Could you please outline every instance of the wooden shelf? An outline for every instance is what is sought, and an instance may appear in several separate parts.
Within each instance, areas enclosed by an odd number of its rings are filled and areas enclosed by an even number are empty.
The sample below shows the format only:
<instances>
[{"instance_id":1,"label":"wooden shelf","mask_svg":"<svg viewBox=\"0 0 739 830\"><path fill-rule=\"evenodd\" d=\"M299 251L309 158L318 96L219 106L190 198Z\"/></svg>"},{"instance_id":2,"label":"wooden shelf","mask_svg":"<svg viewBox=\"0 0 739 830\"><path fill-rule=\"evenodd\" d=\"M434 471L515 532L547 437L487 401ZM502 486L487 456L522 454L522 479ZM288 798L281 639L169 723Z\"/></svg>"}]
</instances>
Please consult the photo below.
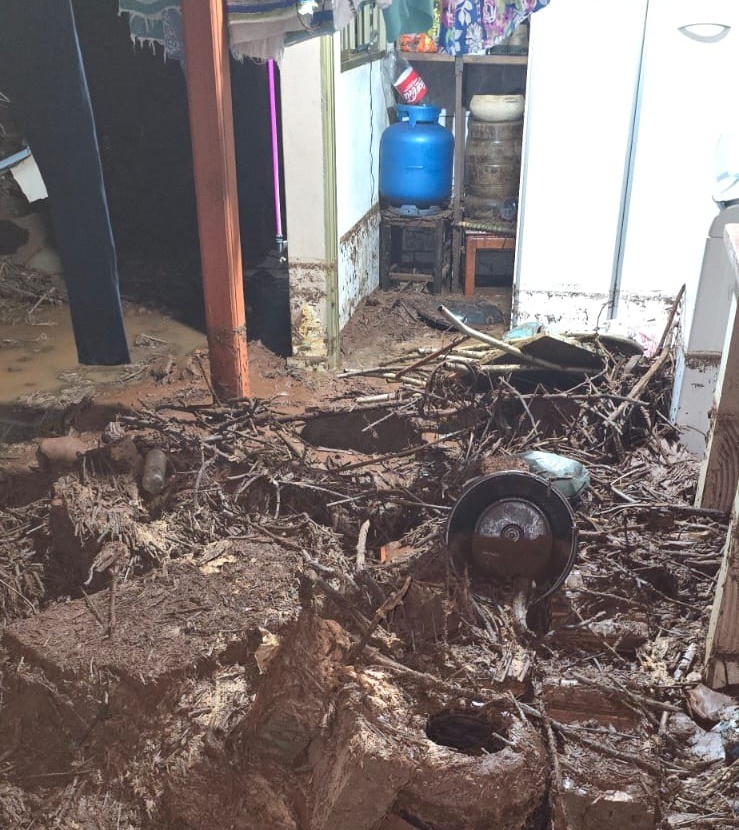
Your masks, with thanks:
<instances>
[{"instance_id":1,"label":"wooden shelf","mask_svg":"<svg viewBox=\"0 0 739 830\"><path fill-rule=\"evenodd\" d=\"M516 65L525 66L528 62L528 54L520 55L492 54L494 55L462 55L463 63L468 64Z\"/></svg>"},{"instance_id":2,"label":"wooden shelf","mask_svg":"<svg viewBox=\"0 0 739 830\"><path fill-rule=\"evenodd\" d=\"M460 55L456 56L440 53L404 52L400 52L410 63L444 63L449 65L454 77L454 136L455 140L453 165L455 185L452 200L453 215L451 257L454 280L461 288L464 284L466 292L470 291L471 282L468 274L463 282L460 272L461 256L464 233L459 224L463 218L462 185L464 174L465 130L465 108L463 102L463 76L465 72L465 66L473 65L496 66L517 66L526 67L528 63L528 54ZM470 255L468 262L474 260L474 255ZM441 74L448 74L447 69Z\"/></svg>"},{"instance_id":3,"label":"wooden shelf","mask_svg":"<svg viewBox=\"0 0 739 830\"><path fill-rule=\"evenodd\" d=\"M528 55L510 55L504 54L482 55L472 55L466 54L461 56L463 64L509 65L516 65L525 66L528 62ZM410 62L442 62L453 63L456 56L440 53L406 52L401 51L400 53Z\"/></svg>"}]
</instances>

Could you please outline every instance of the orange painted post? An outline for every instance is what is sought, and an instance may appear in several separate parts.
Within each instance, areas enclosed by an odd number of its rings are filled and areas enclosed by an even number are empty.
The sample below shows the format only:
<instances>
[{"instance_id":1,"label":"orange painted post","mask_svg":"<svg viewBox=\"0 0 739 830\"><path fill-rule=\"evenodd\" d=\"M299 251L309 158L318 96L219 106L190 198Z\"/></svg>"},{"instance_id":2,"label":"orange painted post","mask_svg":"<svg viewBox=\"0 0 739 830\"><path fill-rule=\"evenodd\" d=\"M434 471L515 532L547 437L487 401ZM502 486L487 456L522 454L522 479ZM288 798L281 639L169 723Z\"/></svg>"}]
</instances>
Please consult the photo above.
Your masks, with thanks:
<instances>
[{"instance_id":1,"label":"orange painted post","mask_svg":"<svg viewBox=\"0 0 739 830\"><path fill-rule=\"evenodd\" d=\"M223 0L182 0L187 84L207 331L212 383L216 394L224 400L248 396L249 390L245 308L238 207L228 37Z\"/></svg>"}]
</instances>

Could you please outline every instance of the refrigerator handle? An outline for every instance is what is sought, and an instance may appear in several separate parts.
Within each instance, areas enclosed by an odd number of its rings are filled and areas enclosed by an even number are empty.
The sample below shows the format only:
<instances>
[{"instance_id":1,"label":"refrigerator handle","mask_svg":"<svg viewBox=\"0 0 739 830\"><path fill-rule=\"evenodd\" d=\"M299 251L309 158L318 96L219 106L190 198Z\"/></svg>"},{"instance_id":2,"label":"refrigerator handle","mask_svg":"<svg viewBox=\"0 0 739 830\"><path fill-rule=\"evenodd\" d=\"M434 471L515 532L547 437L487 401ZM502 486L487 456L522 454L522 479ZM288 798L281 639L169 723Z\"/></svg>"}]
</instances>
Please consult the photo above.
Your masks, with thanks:
<instances>
[{"instance_id":1,"label":"refrigerator handle","mask_svg":"<svg viewBox=\"0 0 739 830\"><path fill-rule=\"evenodd\" d=\"M679 31L690 39L704 43L712 43L719 42L727 36L731 28L731 25L716 23L695 23L678 27Z\"/></svg>"}]
</instances>

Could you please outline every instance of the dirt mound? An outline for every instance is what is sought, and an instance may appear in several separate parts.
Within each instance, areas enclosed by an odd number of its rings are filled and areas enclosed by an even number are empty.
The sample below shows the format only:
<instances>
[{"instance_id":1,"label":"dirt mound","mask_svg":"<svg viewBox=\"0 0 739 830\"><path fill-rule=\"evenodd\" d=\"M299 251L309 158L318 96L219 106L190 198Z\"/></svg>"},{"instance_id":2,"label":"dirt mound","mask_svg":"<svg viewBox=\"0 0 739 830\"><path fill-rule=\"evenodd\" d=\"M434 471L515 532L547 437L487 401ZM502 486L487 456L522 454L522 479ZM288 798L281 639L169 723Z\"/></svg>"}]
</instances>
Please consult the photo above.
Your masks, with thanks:
<instances>
[{"instance_id":1,"label":"dirt mound","mask_svg":"<svg viewBox=\"0 0 739 830\"><path fill-rule=\"evenodd\" d=\"M727 819L732 767L705 766L659 727L663 712L686 712L685 686L673 681L678 663L698 664L728 517L693 510L694 467L666 420L671 366L617 353L598 353L601 369L531 382L531 373L497 373L489 359L467 353L435 356L419 368L416 354L380 402L361 385L298 412L258 399L227 405L180 402L120 413L115 427L82 436L88 448L66 466L38 470L35 491L0 512L0 607L5 622L0 660L0 823L70 828L302 830L534 830L618 827L655 828L660 816L679 815L700 791L707 814ZM577 561L562 590L516 615L517 586L476 574L450 560L444 540L445 518L470 478L520 465L522 448L562 452L587 464L591 484L575 505L580 541ZM167 453L166 484L156 496L142 489L140 460L155 446ZM636 400L628 392L643 377L652 380Z\"/></svg>"}]
</instances>

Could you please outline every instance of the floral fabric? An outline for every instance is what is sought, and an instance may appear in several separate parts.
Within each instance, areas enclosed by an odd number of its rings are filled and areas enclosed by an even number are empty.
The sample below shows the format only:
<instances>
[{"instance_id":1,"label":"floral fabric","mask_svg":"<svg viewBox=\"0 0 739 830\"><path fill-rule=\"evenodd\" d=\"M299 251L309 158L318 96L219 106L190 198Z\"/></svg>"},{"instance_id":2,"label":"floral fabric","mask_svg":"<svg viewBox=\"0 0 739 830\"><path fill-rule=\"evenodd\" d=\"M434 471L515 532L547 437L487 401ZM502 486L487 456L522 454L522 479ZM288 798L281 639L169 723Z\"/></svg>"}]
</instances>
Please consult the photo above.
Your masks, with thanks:
<instances>
[{"instance_id":1,"label":"floral fabric","mask_svg":"<svg viewBox=\"0 0 739 830\"><path fill-rule=\"evenodd\" d=\"M441 0L441 15L439 41L439 51L453 55L468 54L481 54L510 36L519 24L531 14L548 4L550 0Z\"/></svg>"}]
</instances>

